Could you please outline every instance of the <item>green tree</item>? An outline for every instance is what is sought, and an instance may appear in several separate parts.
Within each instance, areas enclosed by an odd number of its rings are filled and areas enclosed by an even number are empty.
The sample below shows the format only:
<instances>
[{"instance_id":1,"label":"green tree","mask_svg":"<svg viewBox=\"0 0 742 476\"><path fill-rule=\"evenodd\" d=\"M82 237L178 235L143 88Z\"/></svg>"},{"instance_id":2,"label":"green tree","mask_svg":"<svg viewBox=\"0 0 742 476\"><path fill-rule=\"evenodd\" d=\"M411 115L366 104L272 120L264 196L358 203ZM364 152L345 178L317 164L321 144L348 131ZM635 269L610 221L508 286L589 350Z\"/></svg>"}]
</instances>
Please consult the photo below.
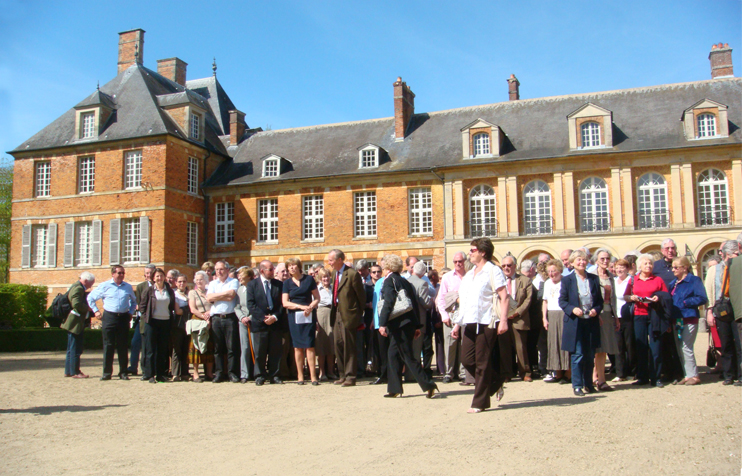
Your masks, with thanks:
<instances>
[{"instance_id":1,"label":"green tree","mask_svg":"<svg viewBox=\"0 0 742 476\"><path fill-rule=\"evenodd\" d=\"M0 283L7 283L9 278L10 261L11 221L11 210L13 171L13 159L4 157L0 159Z\"/></svg>"}]
</instances>

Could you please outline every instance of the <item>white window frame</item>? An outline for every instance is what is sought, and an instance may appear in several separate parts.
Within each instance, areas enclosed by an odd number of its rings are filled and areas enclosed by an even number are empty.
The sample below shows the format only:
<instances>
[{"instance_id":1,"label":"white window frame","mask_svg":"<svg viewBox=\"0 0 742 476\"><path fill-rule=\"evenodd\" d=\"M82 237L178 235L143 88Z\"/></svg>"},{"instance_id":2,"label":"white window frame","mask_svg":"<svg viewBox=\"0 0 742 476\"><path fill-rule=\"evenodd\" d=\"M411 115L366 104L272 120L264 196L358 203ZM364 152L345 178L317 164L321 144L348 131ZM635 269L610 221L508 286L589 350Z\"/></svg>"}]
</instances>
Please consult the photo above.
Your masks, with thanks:
<instances>
[{"instance_id":1,"label":"white window frame","mask_svg":"<svg viewBox=\"0 0 742 476\"><path fill-rule=\"evenodd\" d=\"M697 139L703 139L716 137L718 136L717 119L715 115L710 113L703 113L698 115L696 119L697 123Z\"/></svg>"},{"instance_id":2,"label":"white window frame","mask_svg":"<svg viewBox=\"0 0 742 476\"><path fill-rule=\"evenodd\" d=\"M78 158L78 193L80 194L93 193L95 186L95 156L87 156Z\"/></svg>"},{"instance_id":3,"label":"white window frame","mask_svg":"<svg viewBox=\"0 0 742 476\"><path fill-rule=\"evenodd\" d=\"M432 193L430 187L418 187L409 189L408 195L409 211L409 225L410 235L433 235L433 224Z\"/></svg>"},{"instance_id":4,"label":"white window frame","mask_svg":"<svg viewBox=\"0 0 742 476\"><path fill-rule=\"evenodd\" d=\"M50 161L39 161L35 163L35 197L45 197L50 196L51 163Z\"/></svg>"},{"instance_id":5,"label":"white window frame","mask_svg":"<svg viewBox=\"0 0 742 476\"><path fill-rule=\"evenodd\" d=\"M234 243L234 202L224 202L222 203L217 203L215 209L215 224L216 228L215 233L215 245L230 245Z\"/></svg>"},{"instance_id":6,"label":"white window frame","mask_svg":"<svg viewBox=\"0 0 742 476\"><path fill-rule=\"evenodd\" d=\"M187 222L186 245L187 243L186 256L186 264L190 266L197 266L198 248L198 223L194 222Z\"/></svg>"},{"instance_id":7,"label":"white window frame","mask_svg":"<svg viewBox=\"0 0 742 476\"><path fill-rule=\"evenodd\" d=\"M469 195L469 233L471 237L497 236L497 220L496 197L495 191L490 185L484 184L479 184L472 188Z\"/></svg>"},{"instance_id":8,"label":"white window frame","mask_svg":"<svg viewBox=\"0 0 742 476\"><path fill-rule=\"evenodd\" d=\"M31 242L31 255L30 268L45 268L49 266L48 257L48 251L47 246L49 242L49 229L48 225L33 225L31 229L32 233Z\"/></svg>"},{"instance_id":9,"label":"white window frame","mask_svg":"<svg viewBox=\"0 0 742 476\"><path fill-rule=\"evenodd\" d=\"M305 274L309 274L309 270L313 267L318 264L320 264L324 266L324 262L322 261L304 261L302 262L303 272Z\"/></svg>"},{"instance_id":10,"label":"white window frame","mask_svg":"<svg viewBox=\"0 0 742 476\"><path fill-rule=\"evenodd\" d=\"M375 191L355 192L353 196L354 202L354 238L377 238L377 204Z\"/></svg>"},{"instance_id":11,"label":"white window frame","mask_svg":"<svg viewBox=\"0 0 742 476\"><path fill-rule=\"evenodd\" d=\"M124 264L139 263L141 255L141 221L139 217L134 218L121 219L121 244L122 248L121 257L121 262Z\"/></svg>"},{"instance_id":12,"label":"white window frame","mask_svg":"<svg viewBox=\"0 0 742 476\"><path fill-rule=\"evenodd\" d=\"M524 187L523 197L524 221L524 231L525 235L548 235L553 233L553 229L551 201L551 193L550 188L547 183L541 180L533 180Z\"/></svg>"},{"instance_id":13,"label":"white window frame","mask_svg":"<svg viewBox=\"0 0 742 476\"><path fill-rule=\"evenodd\" d=\"M81 124L80 128L81 138L83 139L92 138L96 136L95 129L95 112L86 112L80 114L80 118Z\"/></svg>"},{"instance_id":14,"label":"white window frame","mask_svg":"<svg viewBox=\"0 0 742 476\"><path fill-rule=\"evenodd\" d=\"M663 175L655 172L650 172L641 176L637 183L637 197L638 225L639 229L643 230L664 229L670 227L667 187L667 183Z\"/></svg>"},{"instance_id":15,"label":"white window frame","mask_svg":"<svg viewBox=\"0 0 742 476\"><path fill-rule=\"evenodd\" d=\"M704 170L698 177L697 184L698 223L701 227L728 226L731 222L729 202L729 195L728 180L723 171L713 168Z\"/></svg>"},{"instance_id":16,"label":"white window frame","mask_svg":"<svg viewBox=\"0 0 742 476\"><path fill-rule=\"evenodd\" d=\"M592 121L581 123L580 127L581 141L582 148L595 148L601 146L601 126L598 122Z\"/></svg>"},{"instance_id":17,"label":"white window frame","mask_svg":"<svg viewBox=\"0 0 742 476\"><path fill-rule=\"evenodd\" d=\"M280 159L276 158L270 158L263 161L263 167L262 176L265 177L271 178L280 176Z\"/></svg>"},{"instance_id":18,"label":"white window frame","mask_svg":"<svg viewBox=\"0 0 742 476\"><path fill-rule=\"evenodd\" d=\"M580 229L582 233L609 232L611 228L608 188L605 180L599 177L594 176L584 179L580 185Z\"/></svg>"},{"instance_id":19,"label":"white window frame","mask_svg":"<svg viewBox=\"0 0 742 476\"><path fill-rule=\"evenodd\" d=\"M141 188L142 176L142 151L138 150L136 151L128 151L125 153L124 166L124 187L128 190Z\"/></svg>"},{"instance_id":20,"label":"white window frame","mask_svg":"<svg viewBox=\"0 0 742 476\"><path fill-rule=\"evenodd\" d=\"M74 223L74 266L88 266L92 265L93 253L93 225L91 221L82 221Z\"/></svg>"},{"instance_id":21,"label":"white window frame","mask_svg":"<svg viewBox=\"0 0 742 476\"><path fill-rule=\"evenodd\" d=\"M194 140L198 141L200 138L200 132L202 119L200 114L195 113L191 112L190 116L189 127L189 137Z\"/></svg>"},{"instance_id":22,"label":"white window frame","mask_svg":"<svg viewBox=\"0 0 742 476\"><path fill-rule=\"evenodd\" d=\"M278 242L278 200L275 198L271 199L258 200L258 242L265 243L273 243Z\"/></svg>"},{"instance_id":23,"label":"white window frame","mask_svg":"<svg viewBox=\"0 0 742 476\"><path fill-rule=\"evenodd\" d=\"M425 275L429 275L427 274L433 269L433 257L417 257L418 261L422 261L426 266L426 271Z\"/></svg>"},{"instance_id":24,"label":"white window frame","mask_svg":"<svg viewBox=\"0 0 742 476\"><path fill-rule=\"evenodd\" d=\"M199 166L199 161L197 158L188 156L187 192L196 195L198 194Z\"/></svg>"},{"instance_id":25,"label":"white window frame","mask_svg":"<svg viewBox=\"0 0 742 476\"><path fill-rule=\"evenodd\" d=\"M485 132L480 132L473 135L472 139L473 143L473 157L479 157L491 155L490 139L490 135Z\"/></svg>"},{"instance_id":26,"label":"white window frame","mask_svg":"<svg viewBox=\"0 0 742 476\"><path fill-rule=\"evenodd\" d=\"M359 168L365 169L368 168L375 168L379 166L379 150L375 147L367 147L360 150L359 153Z\"/></svg>"},{"instance_id":27,"label":"white window frame","mask_svg":"<svg viewBox=\"0 0 742 476\"><path fill-rule=\"evenodd\" d=\"M302 196L302 213L303 221L302 225L303 241L324 241L324 199L323 195Z\"/></svg>"}]
</instances>

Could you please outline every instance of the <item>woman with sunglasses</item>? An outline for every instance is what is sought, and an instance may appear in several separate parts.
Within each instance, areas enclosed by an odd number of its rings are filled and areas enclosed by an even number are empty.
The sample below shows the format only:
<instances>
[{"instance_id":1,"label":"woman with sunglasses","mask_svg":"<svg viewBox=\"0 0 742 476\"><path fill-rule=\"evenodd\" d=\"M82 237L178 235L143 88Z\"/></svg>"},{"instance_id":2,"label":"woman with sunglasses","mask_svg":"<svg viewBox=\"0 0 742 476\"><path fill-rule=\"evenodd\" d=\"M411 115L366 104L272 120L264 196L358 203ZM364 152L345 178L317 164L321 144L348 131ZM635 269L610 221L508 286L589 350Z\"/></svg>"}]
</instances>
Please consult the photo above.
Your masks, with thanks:
<instances>
[{"instance_id":1,"label":"woman with sunglasses","mask_svg":"<svg viewBox=\"0 0 742 476\"><path fill-rule=\"evenodd\" d=\"M672 262L672 271L675 277L668 287L673 298L673 333L678 353L685 375L678 385L696 385L700 383L694 352L694 348L700 315L699 306L706 304L708 299L704 285L701 279L693 274L689 274L690 264L685 256L675 258Z\"/></svg>"}]
</instances>

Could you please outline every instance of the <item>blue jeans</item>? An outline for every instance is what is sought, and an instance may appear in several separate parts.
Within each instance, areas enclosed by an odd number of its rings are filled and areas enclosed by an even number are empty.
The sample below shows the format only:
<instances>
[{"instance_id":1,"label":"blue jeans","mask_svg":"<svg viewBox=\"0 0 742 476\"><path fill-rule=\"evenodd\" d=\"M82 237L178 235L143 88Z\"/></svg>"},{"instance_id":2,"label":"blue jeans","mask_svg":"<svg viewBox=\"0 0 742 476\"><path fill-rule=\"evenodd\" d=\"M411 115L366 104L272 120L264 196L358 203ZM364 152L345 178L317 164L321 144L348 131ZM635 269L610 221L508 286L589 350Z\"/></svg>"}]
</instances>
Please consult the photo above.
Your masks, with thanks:
<instances>
[{"instance_id":1,"label":"blue jeans","mask_svg":"<svg viewBox=\"0 0 742 476\"><path fill-rule=\"evenodd\" d=\"M139 364L140 354L142 346L142 336L140 330L139 320L135 318L134 333L131 341L130 352L130 357L129 372L133 373L137 373Z\"/></svg>"},{"instance_id":2,"label":"blue jeans","mask_svg":"<svg viewBox=\"0 0 742 476\"><path fill-rule=\"evenodd\" d=\"M661 335L654 335L651 330L651 323L648 316L635 316L634 321L635 351L637 368L637 380L648 380L653 384L660 380L662 368L661 350L660 345L661 339Z\"/></svg>"},{"instance_id":3,"label":"blue jeans","mask_svg":"<svg viewBox=\"0 0 742 476\"><path fill-rule=\"evenodd\" d=\"M595 350L597 347L597 343L594 338L596 333L591 331L590 326L595 324L591 320L581 319L577 319L576 341L575 346L575 352L571 354L571 361L572 383L573 388L593 387L592 378L594 363Z\"/></svg>"},{"instance_id":4,"label":"blue jeans","mask_svg":"<svg viewBox=\"0 0 742 476\"><path fill-rule=\"evenodd\" d=\"M73 376L80 373L80 356L83 352L83 333L75 334L68 332L68 339L66 356L65 367L65 375Z\"/></svg>"}]
</instances>

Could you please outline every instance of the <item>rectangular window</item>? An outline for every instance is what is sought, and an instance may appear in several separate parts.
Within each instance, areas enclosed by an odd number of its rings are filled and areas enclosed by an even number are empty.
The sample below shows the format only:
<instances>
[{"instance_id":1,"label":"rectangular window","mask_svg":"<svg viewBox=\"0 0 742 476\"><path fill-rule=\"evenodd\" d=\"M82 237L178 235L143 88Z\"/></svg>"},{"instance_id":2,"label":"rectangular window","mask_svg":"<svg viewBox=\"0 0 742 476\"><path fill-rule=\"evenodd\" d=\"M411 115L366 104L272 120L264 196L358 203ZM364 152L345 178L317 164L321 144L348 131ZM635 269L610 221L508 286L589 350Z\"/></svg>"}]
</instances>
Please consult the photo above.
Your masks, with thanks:
<instances>
[{"instance_id":1,"label":"rectangular window","mask_svg":"<svg viewBox=\"0 0 742 476\"><path fill-rule=\"evenodd\" d=\"M198 159L189 156L188 161L188 193L194 194L198 194L198 188L199 164Z\"/></svg>"},{"instance_id":2,"label":"rectangular window","mask_svg":"<svg viewBox=\"0 0 742 476\"><path fill-rule=\"evenodd\" d=\"M79 159L79 178L78 193L91 193L94 191L95 175L95 157L84 157Z\"/></svg>"},{"instance_id":3,"label":"rectangular window","mask_svg":"<svg viewBox=\"0 0 742 476\"><path fill-rule=\"evenodd\" d=\"M36 197L41 197L50 196L50 185L51 163L47 161L42 162L36 162L35 166L36 184Z\"/></svg>"},{"instance_id":4,"label":"rectangular window","mask_svg":"<svg viewBox=\"0 0 742 476\"><path fill-rule=\"evenodd\" d=\"M92 264L93 232L92 222L77 222L75 225L75 266L86 266Z\"/></svg>"},{"instance_id":5,"label":"rectangular window","mask_svg":"<svg viewBox=\"0 0 742 476\"><path fill-rule=\"evenodd\" d=\"M194 222L187 222L187 264L193 266L197 265L197 257L198 235L198 224Z\"/></svg>"},{"instance_id":6,"label":"rectangular window","mask_svg":"<svg viewBox=\"0 0 742 476\"><path fill-rule=\"evenodd\" d=\"M433 268L433 258L431 257L420 257L419 260L426 264L426 274L430 272Z\"/></svg>"},{"instance_id":7,"label":"rectangular window","mask_svg":"<svg viewBox=\"0 0 742 476\"><path fill-rule=\"evenodd\" d=\"M315 265L319 264L323 266L324 266L324 262L318 261L312 261L308 262L303 262L303 273L308 275L310 271Z\"/></svg>"},{"instance_id":8,"label":"rectangular window","mask_svg":"<svg viewBox=\"0 0 742 476\"><path fill-rule=\"evenodd\" d=\"M95 136L95 132L94 128L95 122L95 114L91 112L81 114L81 121L82 125L81 128L82 134L82 138L91 138Z\"/></svg>"},{"instance_id":9,"label":"rectangular window","mask_svg":"<svg viewBox=\"0 0 742 476\"><path fill-rule=\"evenodd\" d=\"M125 188L127 189L140 188L142 179L142 151L132 151L125 154Z\"/></svg>"},{"instance_id":10,"label":"rectangular window","mask_svg":"<svg viewBox=\"0 0 742 476\"><path fill-rule=\"evenodd\" d=\"M354 194L354 201L355 237L376 237L377 232L376 197L376 192L360 192Z\"/></svg>"},{"instance_id":11,"label":"rectangular window","mask_svg":"<svg viewBox=\"0 0 742 476\"><path fill-rule=\"evenodd\" d=\"M324 239L324 204L322 195L308 196L303 197L303 240Z\"/></svg>"},{"instance_id":12,"label":"rectangular window","mask_svg":"<svg viewBox=\"0 0 742 476\"><path fill-rule=\"evenodd\" d=\"M48 265L47 258L48 229L47 225L33 225L32 230L31 265L31 267L45 267Z\"/></svg>"},{"instance_id":13,"label":"rectangular window","mask_svg":"<svg viewBox=\"0 0 742 476\"><path fill-rule=\"evenodd\" d=\"M258 216L259 220L258 227L258 241L265 242L278 241L278 212L277 199L269 199L267 200L260 200L258 206Z\"/></svg>"},{"instance_id":14,"label":"rectangular window","mask_svg":"<svg viewBox=\"0 0 742 476\"><path fill-rule=\"evenodd\" d=\"M275 177L279 176L279 161L276 159L270 159L265 161L264 166L264 170L263 177Z\"/></svg>"},{"instance_id":15,"label":"rectangular window","mask_svg":"<svg viewBox=\"0 0 742 476\"><path fill-rule=\"evenodd\" d=\"M191 114L190 127L190 137L193 139L198 140L200 136L199 134L200 130L200 125L201 119L198 114Z\"/></svg>"},{"instance_id":16,"label":"rectangular window","mask_svg":"<svg viewBox=\"0 0 742 476\"><path fill-rule=\"evenodd\" d=\"M140 218L122 219L123 231L123 250L122 261L126 263L140 262L141 236Z\"/></svg>"},{"instance_id":17,"label":"rectangular window","mask_svg":"<svg viewBox=\"0 0 742 476\"><path fill-rule=\"evenodd\" d=\"M409 214L410 234L432 234L432 194L430 188L414 188L409 190Z\"/></svg>"},{"instance_id":18,"label":"rectangular window","mask_svg":"<svg viewBox=\"0 0 742 476\"><path fill-rule=\"evenodd\" d=\"M218 203L216 206L216 245L234 244L234 202L228 203Z\"/></svg>"},{"instance_id":19,"label":"rectangular window","mask_svg":"<svg viewBox=\"0 0 742 476\"><path fill-rule=\"evenodd\" d=\"M378 167L377 152L375 149L368 149L362 151L362 160L361 167L363 168L374 167Z\"/></svg>"}]
</instances>

